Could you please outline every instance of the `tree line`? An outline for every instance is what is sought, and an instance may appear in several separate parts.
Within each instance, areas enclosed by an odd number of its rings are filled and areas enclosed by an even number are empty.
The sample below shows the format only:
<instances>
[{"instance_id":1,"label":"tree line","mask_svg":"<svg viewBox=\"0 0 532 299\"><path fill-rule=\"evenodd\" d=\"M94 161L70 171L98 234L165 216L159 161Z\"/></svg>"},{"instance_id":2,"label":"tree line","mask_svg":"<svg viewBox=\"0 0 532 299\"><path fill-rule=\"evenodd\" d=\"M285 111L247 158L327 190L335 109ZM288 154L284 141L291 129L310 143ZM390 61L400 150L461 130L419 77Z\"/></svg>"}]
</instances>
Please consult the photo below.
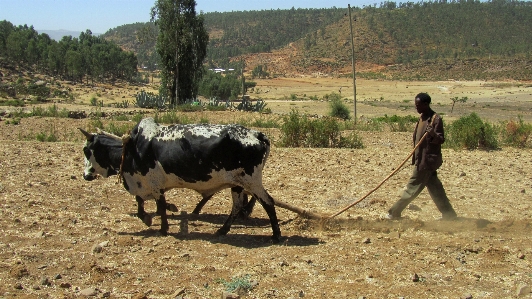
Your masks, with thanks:
<instances>
[{"instance_id":1,"label":"tree line","mask_svg":"<svg viewBox=\"0 0 532 299\"><path fill-rule=\"evenodd\" d=\"M89 29L81 33L79 37L65 36L59 41L52 40L46 33L40 34L31 26L24 25L16 26L4 19L0 24L0 56L17 65L24 65L34 68L39 72L69 80L80 82L84 80L98 81L119 79L132 80L137 76L137 56L132 52L123 51L119 46L114 43L93 35Z\"/></svg>"}]
</instances>

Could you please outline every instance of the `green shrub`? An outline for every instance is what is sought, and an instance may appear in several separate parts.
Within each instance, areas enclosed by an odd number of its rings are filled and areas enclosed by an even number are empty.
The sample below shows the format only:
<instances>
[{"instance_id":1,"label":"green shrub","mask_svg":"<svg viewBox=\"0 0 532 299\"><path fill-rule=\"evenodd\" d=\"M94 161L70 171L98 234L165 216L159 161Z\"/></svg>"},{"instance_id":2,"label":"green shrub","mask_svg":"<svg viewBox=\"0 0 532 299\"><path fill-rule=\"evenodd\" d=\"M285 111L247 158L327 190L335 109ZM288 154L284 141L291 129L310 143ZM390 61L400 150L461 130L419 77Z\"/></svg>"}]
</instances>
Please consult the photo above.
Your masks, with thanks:
<instances>
[{"instance_id":1,"label":"green shrub","mask_svg":"<svg viewBox=\"0 0 532 299\"><path fill-rule=\"evenodd\" d=\"M297 110L292 109L289 115L284 117L284 121L281 127L281 135L282 133L280 144L285 147L302 147L303 143L306 138L306 134L305 129L307 126L308 119L305 115L301 116Z\"/></svg>"},{"instance_id":2,"label":"green shrub","mask_svg":"<svg viewBox=\"0 0 532 299\"><path fill-rule=\"evenodd\" d=\"M342 147L353 148L359 148L363 147L361 140L353 130L348 137L342 137L340 129L340 125L337 119L329 117L325 117L321 119L313 120L309 119L306 115L300 115L298 111L292 110L290 114L284 117L284 121L281 127L281 135L280 146L291 147L307 147L330 148L338 148Z\"/></svg>"},{"instance_id":3,"label":"green shrub","mask_svg":"<svg viewBox=\"0 0 532 299\"><path fill-rule=\"evenodd\" d=\"M333 117L336 117L341 119L346 120L350 119L350 113L349 109L339 97L337 97L332 100L329 104L331 109L329 115Z\"/></svg>"},{"instance_id":4,"label":"green shrub","mask_svg":"<svg viewBox=\"0 0 532 299\"><path fill-rule=\"evenodd\" d=\"M472 112L469 116L464 116L448 125L446 131L446 145L455 148L478 149L476 148L485 149L497 149L498 147L497 133L494 126L486 122L482 121L478 115Z\"/></svg>"},{"instance_id":5,"label":"green shrub","mask_svg":"<svg viewBox=\"0 0 532 299\"><path fill-rule=\"evenodd\" d=\"M508 145L521 148L525 148L530 137L532 133L532 125L524 123L521 116L519 116L517 121L512 120L507 122L503 124L503 131L502 129L504 143Z\"/></svg>"}]
</instances>

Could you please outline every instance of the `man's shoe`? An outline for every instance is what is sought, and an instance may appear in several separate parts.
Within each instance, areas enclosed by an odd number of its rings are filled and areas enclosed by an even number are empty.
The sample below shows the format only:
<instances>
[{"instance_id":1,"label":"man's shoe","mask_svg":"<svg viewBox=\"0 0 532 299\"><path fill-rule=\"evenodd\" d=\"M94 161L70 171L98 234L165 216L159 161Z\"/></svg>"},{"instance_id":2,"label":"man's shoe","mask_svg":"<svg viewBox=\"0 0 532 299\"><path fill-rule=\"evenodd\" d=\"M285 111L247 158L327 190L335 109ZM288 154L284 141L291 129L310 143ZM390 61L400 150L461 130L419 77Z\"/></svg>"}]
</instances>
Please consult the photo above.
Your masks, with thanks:
<instances>
[{"instance_id":1,"label":"man's shoe","mask_svg":"<svg viewBox=\"0 0 532 299\"><path fill-rule=\"evenodd\" d=\"M388 220L399 220L403 218L401 216L397 216L390 214L388 214L384 216L383 219Z\"/></svg>"}]
</instances>

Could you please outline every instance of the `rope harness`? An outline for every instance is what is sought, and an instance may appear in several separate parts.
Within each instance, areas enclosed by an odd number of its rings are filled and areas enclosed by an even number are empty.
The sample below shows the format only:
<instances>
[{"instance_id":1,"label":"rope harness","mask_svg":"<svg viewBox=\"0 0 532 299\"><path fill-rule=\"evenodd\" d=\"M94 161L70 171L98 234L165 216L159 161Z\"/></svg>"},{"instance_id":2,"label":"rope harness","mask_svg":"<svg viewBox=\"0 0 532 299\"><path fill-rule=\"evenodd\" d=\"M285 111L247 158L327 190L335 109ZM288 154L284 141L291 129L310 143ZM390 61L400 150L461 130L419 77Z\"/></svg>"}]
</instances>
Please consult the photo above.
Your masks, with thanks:
<instances>
[{"instance_id":1,"label":"rope harness","mask_svg":"<svg viewBox=\"0 0 532 299\"><path fill-rule=\"evenodd\" d=\"M122 151L121 160L118 177L118 184L120 184L122 183L123 175L123 166L125 158L126 148L127 144L130 140L131 138L129 130L128 132L121 137L122 143Z\"/></svg>"}]
</instances>

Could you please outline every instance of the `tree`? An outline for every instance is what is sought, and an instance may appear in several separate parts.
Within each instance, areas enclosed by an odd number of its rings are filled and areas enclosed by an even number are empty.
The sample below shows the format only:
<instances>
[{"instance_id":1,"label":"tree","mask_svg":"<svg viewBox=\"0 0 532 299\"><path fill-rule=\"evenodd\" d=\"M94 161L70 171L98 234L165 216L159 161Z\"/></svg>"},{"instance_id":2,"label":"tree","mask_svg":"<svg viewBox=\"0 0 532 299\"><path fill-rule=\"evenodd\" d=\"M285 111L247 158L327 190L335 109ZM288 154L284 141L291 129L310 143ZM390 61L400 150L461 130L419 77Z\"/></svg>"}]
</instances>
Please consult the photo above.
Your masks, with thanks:
<instances>
[{"instance_id":1,"label":"tree","mask_svg":"<svg viewBox=\"0 0 532 299\"><path fill-rule=\"evenodd\" d=\"M157 39L156 48L161 60L161 77L162 81L161 92L169 95L170 99L170 104L174 106L196 97L198 93L199 84L204 72L202 65L207 53L208 34L204 27L204 20L203 15L197 16L195 11L196 1L192 0L156 0L155 5L152 9L151 14L151 21L158 25L159 33Z\"/></svg>"},{"instance_id":2,"label":"tree","mask_svg":"<svg viewBox=\"0 0 532 299\"><path fill-rule=\"evenodd\" d=\"M469 97L463 97L459 99L458 97L454 97L449 99L453 102L451 109L451 112L449 113L452 113L454 108L454 106L456 102L460 102L464 103L467 102L468 98Z\"/></svg>"}]
</instances>

